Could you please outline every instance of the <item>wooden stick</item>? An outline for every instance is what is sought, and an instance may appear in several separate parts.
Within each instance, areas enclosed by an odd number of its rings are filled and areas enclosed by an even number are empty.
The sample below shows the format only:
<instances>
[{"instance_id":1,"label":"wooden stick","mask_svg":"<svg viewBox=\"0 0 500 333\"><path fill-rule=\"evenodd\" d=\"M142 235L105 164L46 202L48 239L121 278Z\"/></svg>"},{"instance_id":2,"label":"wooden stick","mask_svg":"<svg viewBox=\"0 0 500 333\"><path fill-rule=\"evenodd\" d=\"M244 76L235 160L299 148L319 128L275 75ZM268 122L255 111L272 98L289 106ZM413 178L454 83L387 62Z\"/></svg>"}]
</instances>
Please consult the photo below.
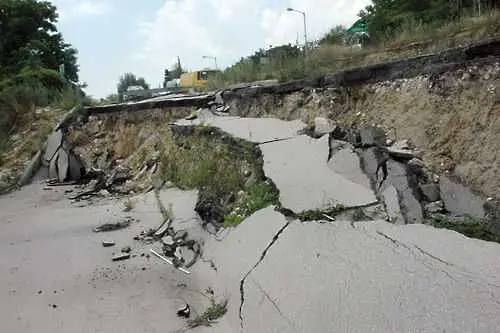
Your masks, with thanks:
<instances>
[{"instance_id":1,"label":"wooden stick","mask_svg":"<svg viewBox=\"0 0 500 333\"><path fill-rule=\"evenodd\" d=\"M172 264L174 263L168 259L157 252L153 249L149 250L156 256L166 262L183 272L187 274L189 274L191 273L187 270L181 267L176 267Z\"/></svg>"}]
</instances>

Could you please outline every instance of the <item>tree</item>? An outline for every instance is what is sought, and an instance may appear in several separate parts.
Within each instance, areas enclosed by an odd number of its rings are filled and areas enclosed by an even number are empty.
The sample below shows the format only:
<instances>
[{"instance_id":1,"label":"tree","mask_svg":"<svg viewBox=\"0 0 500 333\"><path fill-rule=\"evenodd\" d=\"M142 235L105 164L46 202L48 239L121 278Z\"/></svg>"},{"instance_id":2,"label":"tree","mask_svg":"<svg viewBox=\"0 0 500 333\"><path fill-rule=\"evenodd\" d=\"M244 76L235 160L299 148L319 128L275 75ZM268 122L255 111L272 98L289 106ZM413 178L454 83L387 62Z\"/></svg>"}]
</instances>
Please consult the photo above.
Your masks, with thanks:
<instances>
[{"instance_id":1,"label":"tree","mask_svg":"<svg viewBox=\"0 0 500 333\"><path fill-rule=\"evenodd\" d=\"M182 66L179 57L177 57L177 62L169 69L165 69L164 74L164 78L163 85L164 89L167 85L167 82L180 77L185 71Z\"/></svg>"},{"instance_id":2,"label":"tree","mask_svg":"<svg viewBox=\"0 0 500 333\"><path fill-rule=\"evenodd\" d=\"M145 79L141 77L137 78L133 73L125 73L124 75L119 78L119 81L117 85L117 91L119 99L119 101L123 101L124 94L127 90L129 87L136 86L140 86L145 89L149 89L149 84L146 83Z\"/></svg>"},{"instance_id":3,"label":"tree","mask_svg":"<svg viewBox=\"0 0 500 333\"><path fill-rule=\"evenodd\" d=\"M67 78L73 81L78 82L77 51L64 41L62 36L57 30L56 25L58 16L56 7L47 1L27 0L0 0L0 7L0 49L0 76L7 76L15 74L25 67L34 68L44 68L56 70L64 63Z\"/></svg>"},{"instance_id":4,"label":"tree","mask_svg":"<svg viewBox=\"0 0 500 333\"><path fill-rule=\"evenodd\" d=\"M373 4L368 6L358 14L359 17L366 20L368 29L370 36L376 40L384 37L393 35L405 22L414 21L429 24L435 23L439 24L445 21L458 18L464 10L473 10L479 0L376 0L372 0ZM485 4L485 0L481 1Z\"/></svg>"},{"instance_id":5,"label":"tree","mask_svg":"<svg viewBox=\"0 0 500 333\"><path fill-rule=\"evenodd\" d=\"M319 44L321 45L336 44L340 44L340 45L344 43L344 39L346 35L346 29L343 25L338 25L333 28L324 36L319 40Z\"/></svg>"}]
</instances>

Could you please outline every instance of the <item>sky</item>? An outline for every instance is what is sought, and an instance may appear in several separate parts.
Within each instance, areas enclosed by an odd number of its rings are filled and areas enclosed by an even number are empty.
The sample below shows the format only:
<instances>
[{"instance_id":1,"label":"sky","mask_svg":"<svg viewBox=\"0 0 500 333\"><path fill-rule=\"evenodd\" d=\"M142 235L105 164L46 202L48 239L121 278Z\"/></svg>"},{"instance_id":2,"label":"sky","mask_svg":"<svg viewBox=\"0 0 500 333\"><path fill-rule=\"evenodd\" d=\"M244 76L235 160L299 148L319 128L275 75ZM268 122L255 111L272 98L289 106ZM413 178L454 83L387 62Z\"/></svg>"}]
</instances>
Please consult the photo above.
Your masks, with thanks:
<instances>
[{"instance_id":1,"label":"sky","mask_svg":"<svg viewBox=\"0 0 500 333\"><path fill-rule=\"evenodd\" d=\"M144 77L152 87L159 87L162 82L164 69L172 67L178 56L184 68L191 71L214 66L214 60L203 56L216 57L219 68L224 68L262 48L297 42L303 43L303 17L298 13L285 11L289 7L306 12L308 36L309 41L319 38L333 27L340 24L348 26L355 22L358 12L372 1L366 0L141 0L51 0L58 9L59 17L58 27L67 42L73 45L79 51L80 81L88 84L86 92L97 99L116 92L116 84L120 76L127 72L131 72L140 77Z\"/></svg>"}]
</instances>

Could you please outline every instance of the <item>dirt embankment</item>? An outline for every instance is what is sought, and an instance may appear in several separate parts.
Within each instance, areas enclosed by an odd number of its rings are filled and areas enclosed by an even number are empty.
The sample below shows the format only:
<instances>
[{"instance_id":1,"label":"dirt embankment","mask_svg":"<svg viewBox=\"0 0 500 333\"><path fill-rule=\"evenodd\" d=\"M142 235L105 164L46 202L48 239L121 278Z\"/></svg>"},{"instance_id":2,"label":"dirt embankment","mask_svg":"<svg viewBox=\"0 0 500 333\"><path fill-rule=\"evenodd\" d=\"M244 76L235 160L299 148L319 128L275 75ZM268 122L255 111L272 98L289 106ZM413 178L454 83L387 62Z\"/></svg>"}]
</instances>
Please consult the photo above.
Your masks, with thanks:
<instances>
[{"instance_id":1,"label":"dirt embankment","mask_svg":"<svg viewBox=\"0 0 500 333\"><path fill-rule=\"evenodd\" d=\"M273 94L265 93L241 99L231 109L241 116L276 117L289 120L301 119L312 126L316 117L324 117L338 123L357 126L365 124L377 124L386 130L392 139L409 139L420 149L424 151L423 160L438 173L449 172L462 182L485 195L498 198L500 195L497 190L500 186L500 170L497 162L500 158L500 56L491 56L449 66L452 70L366 84L356 84L331 88L305 88L289 94Z\"/></svg>"}]
</instances>

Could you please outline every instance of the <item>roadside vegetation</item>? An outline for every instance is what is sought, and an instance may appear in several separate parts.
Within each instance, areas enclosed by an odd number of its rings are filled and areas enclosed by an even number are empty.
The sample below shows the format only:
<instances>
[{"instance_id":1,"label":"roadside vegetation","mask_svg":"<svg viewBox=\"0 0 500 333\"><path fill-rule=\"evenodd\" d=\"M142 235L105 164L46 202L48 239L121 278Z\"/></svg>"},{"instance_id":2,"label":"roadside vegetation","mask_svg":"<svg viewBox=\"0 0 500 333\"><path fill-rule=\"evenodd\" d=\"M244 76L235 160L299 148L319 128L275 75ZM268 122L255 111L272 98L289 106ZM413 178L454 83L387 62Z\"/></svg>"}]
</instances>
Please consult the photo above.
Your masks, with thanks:
<instances>
[{"instance_id":1,"label":"roadside vegetation","mask_svg":"<svg viewBox=\"0 0 500 333\"><path fill-rule=\"evenodd\" d=\"M57 9L48 2L32 0L5 0L0 2L0 26L1 30L0 51L0 193L13 186L26 161L41 147L44 141L63 112L78 104L91 103L82 90L85 85L79 83L77 57L77 50L65 41L56 28L58 16Z\"/></svg>"},{"instance_id":2,"label":"roadside vegetation","mask_svg":"<svg viewBox=\"0 0 500 333\"><path fill-rule=\"evenodd\" d=\"M303 46L284 45L266 50L260 49L252 55L242 59L221 73L208 85L208 89L220 88L235 83L272 79L283 81L308 78L313 79L347 69L436 52L466 44L473 41L500 36L500 1L481 1L481 12L478 6L479 1L465 0L460 2L443 0L430 1L412 0L378 1L374 0L373 4L360 11L359 15L367 33L350 33L344 26L337 26L320 39L307 46L307 57L304 57Z\"/></svg>"},{"instance_id":3,"label":"roadside vegetation","mask_svg":"<svg viewBox=\"0 0 500 333\"><path fill-rule=\"evenodd\" d=\"M476 219L469 217L459 218L455 218L444 216L436 216L427 223L437 228L441 228L453 230L466 236L472 238L495 242L500 243L500 234L491 231L489 226L488 221L481 219Z\"/></svg>"},{"instance_id":4,"label":"roadside vegetation","mask_svg":"<svg viewBox=\"0 0 500 333\"><path fill-rule=\"evenodd\" d=\"M196 210L205 222L214 222L220 226L230 227L236 225L255 212L269 205L278 203L278 192L274 185L263 175L261 152L256 146L243 140L237 139L217 129L203 126L191 127L180 127L172 127L171 134L162 135L163 144L160 149L161 174L164 179L172 182L182 189L196 189L200 191Z\"/></svg>"}]
</instances>

